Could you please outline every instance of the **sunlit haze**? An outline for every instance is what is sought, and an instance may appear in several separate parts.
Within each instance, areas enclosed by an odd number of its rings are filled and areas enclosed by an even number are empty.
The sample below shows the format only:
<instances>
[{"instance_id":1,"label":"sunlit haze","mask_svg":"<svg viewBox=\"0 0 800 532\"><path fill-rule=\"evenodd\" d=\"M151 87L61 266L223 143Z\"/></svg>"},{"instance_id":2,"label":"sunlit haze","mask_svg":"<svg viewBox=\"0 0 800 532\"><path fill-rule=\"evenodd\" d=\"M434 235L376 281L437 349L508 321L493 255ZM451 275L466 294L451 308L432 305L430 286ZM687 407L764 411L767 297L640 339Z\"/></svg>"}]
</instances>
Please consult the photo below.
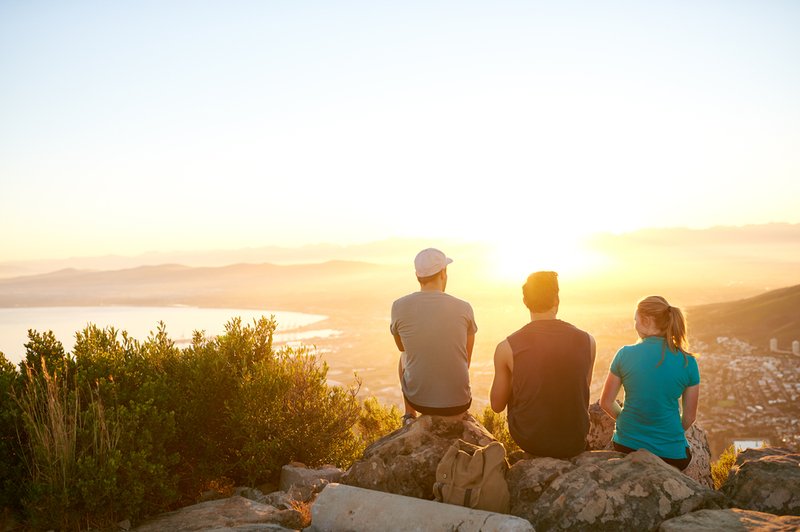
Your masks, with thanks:
<instances>
[{"instance_id":1,"label":"sunlit haze","mask_svg":"<svg viewBox=\"0 0 800 532\"><path fill-rule=\"evenodd\" d=\"M589 233L657 227L695 227L800 221L800 2L406 2L391 4L368 2L31 2L0 3L0 261L165 251L364 242L391 237L455 238L492 243L497 274L514 279L541 268L577 272L603 264L579 244Z\"/></svg>"}]
</instances>

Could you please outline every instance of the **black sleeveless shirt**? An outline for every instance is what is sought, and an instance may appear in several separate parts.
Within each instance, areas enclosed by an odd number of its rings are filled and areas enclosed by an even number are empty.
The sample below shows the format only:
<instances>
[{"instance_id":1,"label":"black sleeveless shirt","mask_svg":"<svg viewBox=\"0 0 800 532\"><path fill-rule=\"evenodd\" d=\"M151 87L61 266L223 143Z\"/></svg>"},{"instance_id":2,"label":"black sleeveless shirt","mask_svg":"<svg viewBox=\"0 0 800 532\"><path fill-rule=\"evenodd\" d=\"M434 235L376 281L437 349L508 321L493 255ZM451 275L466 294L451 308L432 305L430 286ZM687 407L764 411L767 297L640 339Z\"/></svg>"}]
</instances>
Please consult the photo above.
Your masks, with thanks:
<instances>
[{"instance_id":1,"label":"black sleeveless shirt","mask_svg":"<svg viewBox=\"0 0 800 532\"><path fill-rule=\"evenodd\" d=\"M508 337L513 356L512 391L508 406L508 419L510 435L522 449L533 455L566 458L574 456L584 451L589 427L588 405L589 397L588 375L592 364L590 338L587 333L566 322L556 319L552 320L537 320L526 325Z\"/></svg>"}]
</instances>

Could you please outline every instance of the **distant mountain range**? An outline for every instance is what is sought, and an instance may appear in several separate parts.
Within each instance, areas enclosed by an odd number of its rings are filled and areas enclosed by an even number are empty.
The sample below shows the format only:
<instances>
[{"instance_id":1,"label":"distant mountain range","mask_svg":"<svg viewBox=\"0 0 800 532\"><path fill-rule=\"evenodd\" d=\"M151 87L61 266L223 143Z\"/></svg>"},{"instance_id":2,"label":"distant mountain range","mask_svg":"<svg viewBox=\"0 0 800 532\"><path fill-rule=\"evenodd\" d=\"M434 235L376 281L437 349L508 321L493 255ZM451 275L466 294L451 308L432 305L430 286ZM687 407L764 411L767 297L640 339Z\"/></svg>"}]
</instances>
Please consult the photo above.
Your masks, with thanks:
<instances>
[{"instance_id":1,"label":"distant mountain range","mask_svg":"<svg viewBox=\"0 0 800 532\"><path fill-rule=\"evenodd\" d=\"M295 265L241 264L213 268L176 265L143 266L135 268L107 271L95 271L67 269L51 273L0 280L0 307L73 306L163 306L182 305L227 308L266 308L312 312L326 312L343 307L356 308L372 302L377 294L408 283L414 280L406 270L391 266L349 261L329 261L324 263Z\"/></svg>"},{"instance_id":2,"label":"distant mountain range","mask_svg":"<svg viewBox=\"0 0 800 532\"><path fill-rule=\"evenodd\" d=\"M418 288L413 275L413 256L421 247L438 246L455 258L447 291L473 303L502 312L519 306L519 287L525 278L497 280L489 275L493 254L489 244L476 242L410 239L389 239L381 241L347 246L316 245L293 248L270 247L190 253L156 253L133 257L100 257L24 263L0 262L0 307L123 305L183 305L226 308L267 308L326 314L368 310L370 314L384 313L393 299ZM762 293L800 283L800 224L775 224L735 227L650 229L621 234L596 234L585 243L608 260L606 266L583 273L560 276L566 311L582 304L623 305L627 312L640 297L659 293L683 308L691 307L694 332L710 331L703 336L732 335L761 342L772 334L783 342L794 334L799 335L796 298L782 303ZM21 270L37 273L10 277L8 272ZM536 246L535 234L519 246Z\"/></svg>"},{"instance_id":3,"label":"distant mountain range","mask_svg":"<svg viewBox=\"0 0 800 532\"><path fill-rule=\"evenodd\" d=\"M311 244L294 247L266 246L226 250L220 249L191 251L151 252L133 256L112 255L38 260L0 262L0 278L6 278L47 273L70 268L94 271L131 269L142 266L158 266L166 264L179 264L184 266L213 268L245 263L254 264L294 265L299 264L322 263L331 261L366 262L381 264L410 264L415 254L421 249L428 247L439 247L455 258L471 260L486 253L486 244L453 240L410 238L389 238L381 241L345 245Z\"/></svg>"},{"instance_id":4,"label":"distant mountain range","mask_svg":"<svg viewBox=\"0 0 800 532\"><path fill-rule=\"evenodd\" d=\"M771 338L777 338L781 349L787 350L791 348L791 341L800 340L800 284L789 287L770 291L757 296L739 300L693 307L687 310L690 332L694 337L712 345L719 336L735 337L767 351Z\"/></svg>"}]
</instances>

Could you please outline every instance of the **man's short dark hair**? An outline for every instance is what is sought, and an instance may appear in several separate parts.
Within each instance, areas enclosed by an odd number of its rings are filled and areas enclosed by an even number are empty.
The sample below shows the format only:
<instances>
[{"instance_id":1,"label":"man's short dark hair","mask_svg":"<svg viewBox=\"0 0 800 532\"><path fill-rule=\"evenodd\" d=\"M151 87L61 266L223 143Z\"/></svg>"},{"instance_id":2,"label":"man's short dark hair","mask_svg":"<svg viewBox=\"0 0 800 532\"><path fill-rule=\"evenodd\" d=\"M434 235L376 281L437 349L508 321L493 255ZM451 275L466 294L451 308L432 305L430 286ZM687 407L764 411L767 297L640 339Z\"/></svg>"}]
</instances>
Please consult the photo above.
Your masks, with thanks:
<instances>
[{"instance_id":1,"label":"man's short dark hair","mask_svg":"<svg viewBox=\"0 0 800 532\"><path fill-rule=\"evenodd\" d=\"M421 277L417 276L417 279L419 283L423 285L428 283L434 280L441 274L441 269L440 271L435 273L436 274L429 275L431 276Z\"/></svg>"},{"instance_id":2,"label":"man's short dark hair","mask_svg":"<svg viewBox=\"0 0 800 532\"><path fill-rule=\"evenodd\" d=\"M530 274L522 287L525 304L530 311L538 313L545 312L553 308L557 304L559 289L557 272L551 271L540 271Z\"/></svg>"}]
</instances>

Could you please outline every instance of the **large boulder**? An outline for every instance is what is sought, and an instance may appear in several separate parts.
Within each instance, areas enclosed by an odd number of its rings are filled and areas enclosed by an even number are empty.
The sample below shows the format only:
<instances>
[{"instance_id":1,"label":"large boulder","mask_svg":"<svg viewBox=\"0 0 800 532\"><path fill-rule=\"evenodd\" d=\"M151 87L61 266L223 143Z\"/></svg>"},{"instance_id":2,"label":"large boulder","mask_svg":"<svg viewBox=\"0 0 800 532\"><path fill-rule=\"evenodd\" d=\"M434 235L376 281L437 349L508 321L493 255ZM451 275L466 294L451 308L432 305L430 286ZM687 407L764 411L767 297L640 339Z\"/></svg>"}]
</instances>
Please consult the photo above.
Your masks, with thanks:
<instances>
[{"instance_id":1,"label":"large boulder","mask_svg":"<svg viewBox=\"0 0 800 532\"><path fill-rule=\"evenodd\" d=\"M659 528L659 532L713 532L723 530L730 532L744 532L748 531L769 532L795 532L800 529L800 517L788 516L778 516L767 513L734 508L722 510L701 510L670 519L662 523Z\"/></svg>"},{"instance_id":2,"label":"large boulder","mask_svg":"<svg viewBox=\"0 0 800 532\"><path fill-rule=\"evenodd\" d=\"M512 499L511 513L530 520L537 529L653 530L664 520L700 509L719 509L727 506L724 495L698 483L647 451L641 450L626 455L610 452L588 452L567 461L544 458L520 461L510 468L508 478Z\"/></svg>"},{"instance_id":3,"label":"large boulder","mask_svg":"<svg viewBox=\"0 0 800 532\"><path fill-rule=\"evenodd\" d=\"M703 485L710 488L714 487L713 480L711 476L711 455L710 448L705 430L694 424L686 433L686 437L689 444L693 457L692 461L683 473ZM590 423L590 429L587 439L588 450L608 450L613 449L612 438L615 428L615 422L596 402L590 405L589 409Z\"/></svg>"},{"instance_id":4,"label":"large boulder","mask_svg":"<svg viewBox=\"0 0 800 532\"><path fill-rule=\"evenodd\" d=\"M469 413L459 416L436 416L422 415L411 423L375 442L366 449L361 460L357 461L340 479L342 484L424 499L432 499L437 465L449 447L460 439L474 445L484 446L496 439Z\"/></svg>"},{"instance_id":5,"label":"large boulder","mask_svg":"<svg viewBox=\"0 0 800 532\"><path fill-rule=\"evenodd\" d=\"M786 449L774 448L748 449L739 453L728 477L721 490L730 497L736 507L775 514L800 516L800 455Z\"/></svg>"}]
</instances>

